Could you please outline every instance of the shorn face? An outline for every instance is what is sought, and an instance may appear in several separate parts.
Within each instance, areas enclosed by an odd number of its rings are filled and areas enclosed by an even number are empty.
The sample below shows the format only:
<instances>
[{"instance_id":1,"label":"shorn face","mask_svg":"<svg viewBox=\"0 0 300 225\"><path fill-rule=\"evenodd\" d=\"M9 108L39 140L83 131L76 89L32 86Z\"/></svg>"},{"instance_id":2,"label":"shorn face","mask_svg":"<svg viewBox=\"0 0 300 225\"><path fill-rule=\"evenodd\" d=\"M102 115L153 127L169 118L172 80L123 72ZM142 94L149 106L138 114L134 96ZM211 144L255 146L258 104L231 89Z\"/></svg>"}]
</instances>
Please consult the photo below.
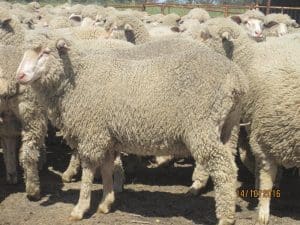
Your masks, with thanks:
<instances>
[{"instance_id":1,"label":"shorn face","mask_svg":"<svg viewBox=\"0 0 300 225\"><path fill-rule=\"evenodd\" d=\"M59 39L55 44L47 46L39 45L28 50L24 54L22 60L17 71L16 79L19 83L24 84L29 84L47 75L52 67L56 67L59 65L54 65L54 62L60 59L60 53L67 51L69 48L64 39Z\"/></svg>"},{"instance_id":2,"label":"shorn face","mask_svg":"<svg viewBox=\"0 0 300 225\"><path fill-rule=\"evenodd\" d=\"M23 58L21 62L17 71L17 81L22 84L28 84L33 82L38 79L49 70L49 64L48 62L50 57L51 49L47 47L44 48L40 46L33 49L28 50L24 53Z\"/></svg>"},{"instance_id":3,"label":"shorn face","mask_svg":"<svg viewBox=\"0 0 300 225\"><path fill-rule=\"evenodd\" d=\"M257 19L247 19L249 20L245 21L244 25L246 28L248 35L254 38L262 38L263 36L263 22L261 20Z\"/></svg>"}]
</instances>

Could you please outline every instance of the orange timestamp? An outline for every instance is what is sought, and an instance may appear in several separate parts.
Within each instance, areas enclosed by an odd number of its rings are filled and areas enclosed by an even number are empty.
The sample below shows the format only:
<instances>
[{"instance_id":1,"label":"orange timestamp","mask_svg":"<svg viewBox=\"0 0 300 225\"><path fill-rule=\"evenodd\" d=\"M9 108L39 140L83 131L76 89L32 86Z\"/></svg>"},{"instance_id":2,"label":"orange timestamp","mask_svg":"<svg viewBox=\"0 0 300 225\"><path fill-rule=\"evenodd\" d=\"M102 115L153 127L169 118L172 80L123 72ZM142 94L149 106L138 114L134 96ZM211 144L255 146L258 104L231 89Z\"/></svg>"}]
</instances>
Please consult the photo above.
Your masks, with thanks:
<instances>
[{"instance_id":1,"label":"orange timestamp","mask_svg":"<svg viewBox=\"0 0 300 225\"><path fill-rule=\"evenodd\" d=\"M262 197L269 198L279 198L281 197L281 193L279 189L262 190L254 189L239 189L237 190L237 194L239 197L246 198L258 198Z\"/></svg>"}]
</instances>

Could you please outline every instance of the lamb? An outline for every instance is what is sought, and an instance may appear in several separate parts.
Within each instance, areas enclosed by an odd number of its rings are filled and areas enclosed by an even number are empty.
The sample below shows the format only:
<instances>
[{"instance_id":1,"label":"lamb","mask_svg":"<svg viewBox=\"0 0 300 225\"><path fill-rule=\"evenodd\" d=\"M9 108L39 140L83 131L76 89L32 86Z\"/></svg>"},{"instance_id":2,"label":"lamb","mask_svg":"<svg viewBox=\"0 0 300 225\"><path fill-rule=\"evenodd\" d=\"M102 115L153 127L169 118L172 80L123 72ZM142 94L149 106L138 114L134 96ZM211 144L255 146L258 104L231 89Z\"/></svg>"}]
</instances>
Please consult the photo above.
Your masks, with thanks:
<instances>
[{"instance_id":1,"label":"lamb","mask_svg":"<svg viewBox=\"0 0 300 225\"><path fill-rule=\"evenodd\" d=\"M265 36L282 36L288 33L298 31L294 28L298 28L299 26L296 21L291 18L288 14L279 14L273 13L265 16L264 22L265 26L264 33Z\"/></svg>"},{"instance_id":2,"label":"lamb","mask_svg":"<svg viewBox=\"0 0 300 225\"><path fill-rule=\"evenodd\" d=\"M171 54L167 56L138 60L134 60L118 58L117 54L96 54L83 57L73 48L69 40L61 39L47 35L39 35L28 41L31 46L25 53L17 72L17 80L23 84L29 84L52 113L49 117L62 131L67 142L73 144L78 149L83 169L81 193L79 201L71 213L71 219L81 219L90 206L91 186L95 169L99 164L102 168L103 188L104 195L98 211L107 213L114 200L114 195L112 187L112 169L115 152L123 151L134 154L143 155L177 155L186 156L192 154L198 163L204 163L213 179L216 192L216 210L219 224L234 224L236 176L236 168L231 148L226 145L232 129L239 121L240 98L247 89L247 85L242 78L243 74L239 68L223 57L203 45L194 44L192 48L188 48L183 52ZM139 49L139 45L132 48ZM34 63L30 67L29 61ZM186 59L183 63L182 58Z\"/></svg>"},{"instance_id":3,"label":"lamb","mask_svg":"<svg viewBox=\"0 0 300 225\"><path fill-rule=\"evenodd\" d=\"M240 27L228 19L217 18L206 22L206 33L206 43L219 52L222 52L239 65L243 70L249 79L250 90L246 96L242 99L243 106L242 115L242 121L250 124L246 126L246 128L249 138L250 145L256 161L256 168L259 173L259 189L267 192L265 196L260 196L259 201L258 223L264 225L268 223L269 219L269 210L270 198L273 194L272 189L277 170L277 166L281 165L287 168L294 167L300 167L299 148L299 133L300 123L298 115L299 110L300 78L299 80L300 68L298 60L300 56L300 39L293 35L292 38L285 36L260 43L253 43L247 36Z\"/></svg>"}]
</instances>

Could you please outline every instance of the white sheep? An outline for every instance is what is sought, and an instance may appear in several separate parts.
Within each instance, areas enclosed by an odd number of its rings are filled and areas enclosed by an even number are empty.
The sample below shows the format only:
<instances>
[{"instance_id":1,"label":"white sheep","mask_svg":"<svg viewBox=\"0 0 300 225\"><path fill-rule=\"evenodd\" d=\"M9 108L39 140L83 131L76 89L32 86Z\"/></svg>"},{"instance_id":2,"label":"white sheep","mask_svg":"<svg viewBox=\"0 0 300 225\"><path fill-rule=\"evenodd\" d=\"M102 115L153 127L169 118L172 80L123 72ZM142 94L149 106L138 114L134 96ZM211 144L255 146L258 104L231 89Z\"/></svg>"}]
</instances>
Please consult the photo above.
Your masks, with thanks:
<instances>
[{"instance_id":1,"label":"white sheep","mask_svg":"<svg viewBox=\"0 0 300 225\"><path fill-rule=\"evenodd\" d=\"M246 90L247 86L244 80L241 70L224 57L204 46L193 43L193 48L188 48L188 43L185 51L168 55L138 60L136 55L134 60L118 58L118 50L111 54L92 54L82 58L72 47L69 41L50 36L41 35L28 41L32 47L25 53L17 72L17 79L23 84L29 84L39 96L46 107L52 111L51 119L62 131L67 142L77 147L83 169L81 192L79 201L71 213L71 219L81 219L90 206L91 188L95 168L100 165L102 170L104 194L102 201L99 206L99 212L108 213L115 197L112 186L112 170L115 151L121 151L141 155L177 155L186 156L192 154L197 162L205 164L215 184L216 198L216 211L219 225L234 224L236 189L236 168L231 149L225 144L230 137L231 130L239 121L240 98ZM139 51L139 46L134 46L135 51ZM28 60L35 63L28 65ZM39 52L34 51L38 46Z\"/></svg>"},{"instance_id":2,"label":"white sheep","mask_svg":"<svg viewBox=\"0 0 300 225\"><path fill-rule=\"evenodd\" d=\"M278 165L281 165L287 168L294 167L300 167L299 142L299 137L300 123L298 114L299 112L300 78L300 66L299 62L300 54L300 37L293 34L290 38L289 35L259 43L255 43L249 39L240 26L238 26L229 19L216 18L206 22L206 27L207 37L206 43L217 51L226 55L241 67L249 79L250 90L243 100L243 106L242 121L248 124L246 128L249 138L250 145L256 161L256 169L258 173L259 188L261 192L265 191L266 195L259 195L258 223L264 225L268 223L269 219L269 213L270 197L275 195L272 191L273 184L275 179Z\"/></svg>"}]
</instances>

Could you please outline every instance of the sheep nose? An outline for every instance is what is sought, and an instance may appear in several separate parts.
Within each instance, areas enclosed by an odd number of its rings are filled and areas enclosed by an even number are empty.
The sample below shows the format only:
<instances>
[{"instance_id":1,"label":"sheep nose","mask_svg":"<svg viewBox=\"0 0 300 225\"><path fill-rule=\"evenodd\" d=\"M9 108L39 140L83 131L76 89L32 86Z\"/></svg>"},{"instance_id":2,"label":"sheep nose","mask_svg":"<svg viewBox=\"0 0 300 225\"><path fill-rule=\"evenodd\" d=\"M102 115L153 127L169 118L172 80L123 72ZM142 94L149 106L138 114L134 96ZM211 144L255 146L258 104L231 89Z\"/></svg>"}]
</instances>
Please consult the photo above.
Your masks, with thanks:
<instances>
[{"instance_id":1,"label":"sheep nose","mask_svg":"<svg viewBox=\"0 0 300 225\"><path fill-rule=\"evenodd\" d=\"M21 80L27 75L23 72L20 72L17 76L17 80Z\"/></svg>"},{"instance_id":2,"label":"sheep nose","mask_svg":"<svg viewBox=\"0 0 300 225\"><path fill-rule=\"evenodd\" d=\"M255 31L256 36L258 37L262 37L262 32L258 31Z\"/></svg>"}]
</instances>

